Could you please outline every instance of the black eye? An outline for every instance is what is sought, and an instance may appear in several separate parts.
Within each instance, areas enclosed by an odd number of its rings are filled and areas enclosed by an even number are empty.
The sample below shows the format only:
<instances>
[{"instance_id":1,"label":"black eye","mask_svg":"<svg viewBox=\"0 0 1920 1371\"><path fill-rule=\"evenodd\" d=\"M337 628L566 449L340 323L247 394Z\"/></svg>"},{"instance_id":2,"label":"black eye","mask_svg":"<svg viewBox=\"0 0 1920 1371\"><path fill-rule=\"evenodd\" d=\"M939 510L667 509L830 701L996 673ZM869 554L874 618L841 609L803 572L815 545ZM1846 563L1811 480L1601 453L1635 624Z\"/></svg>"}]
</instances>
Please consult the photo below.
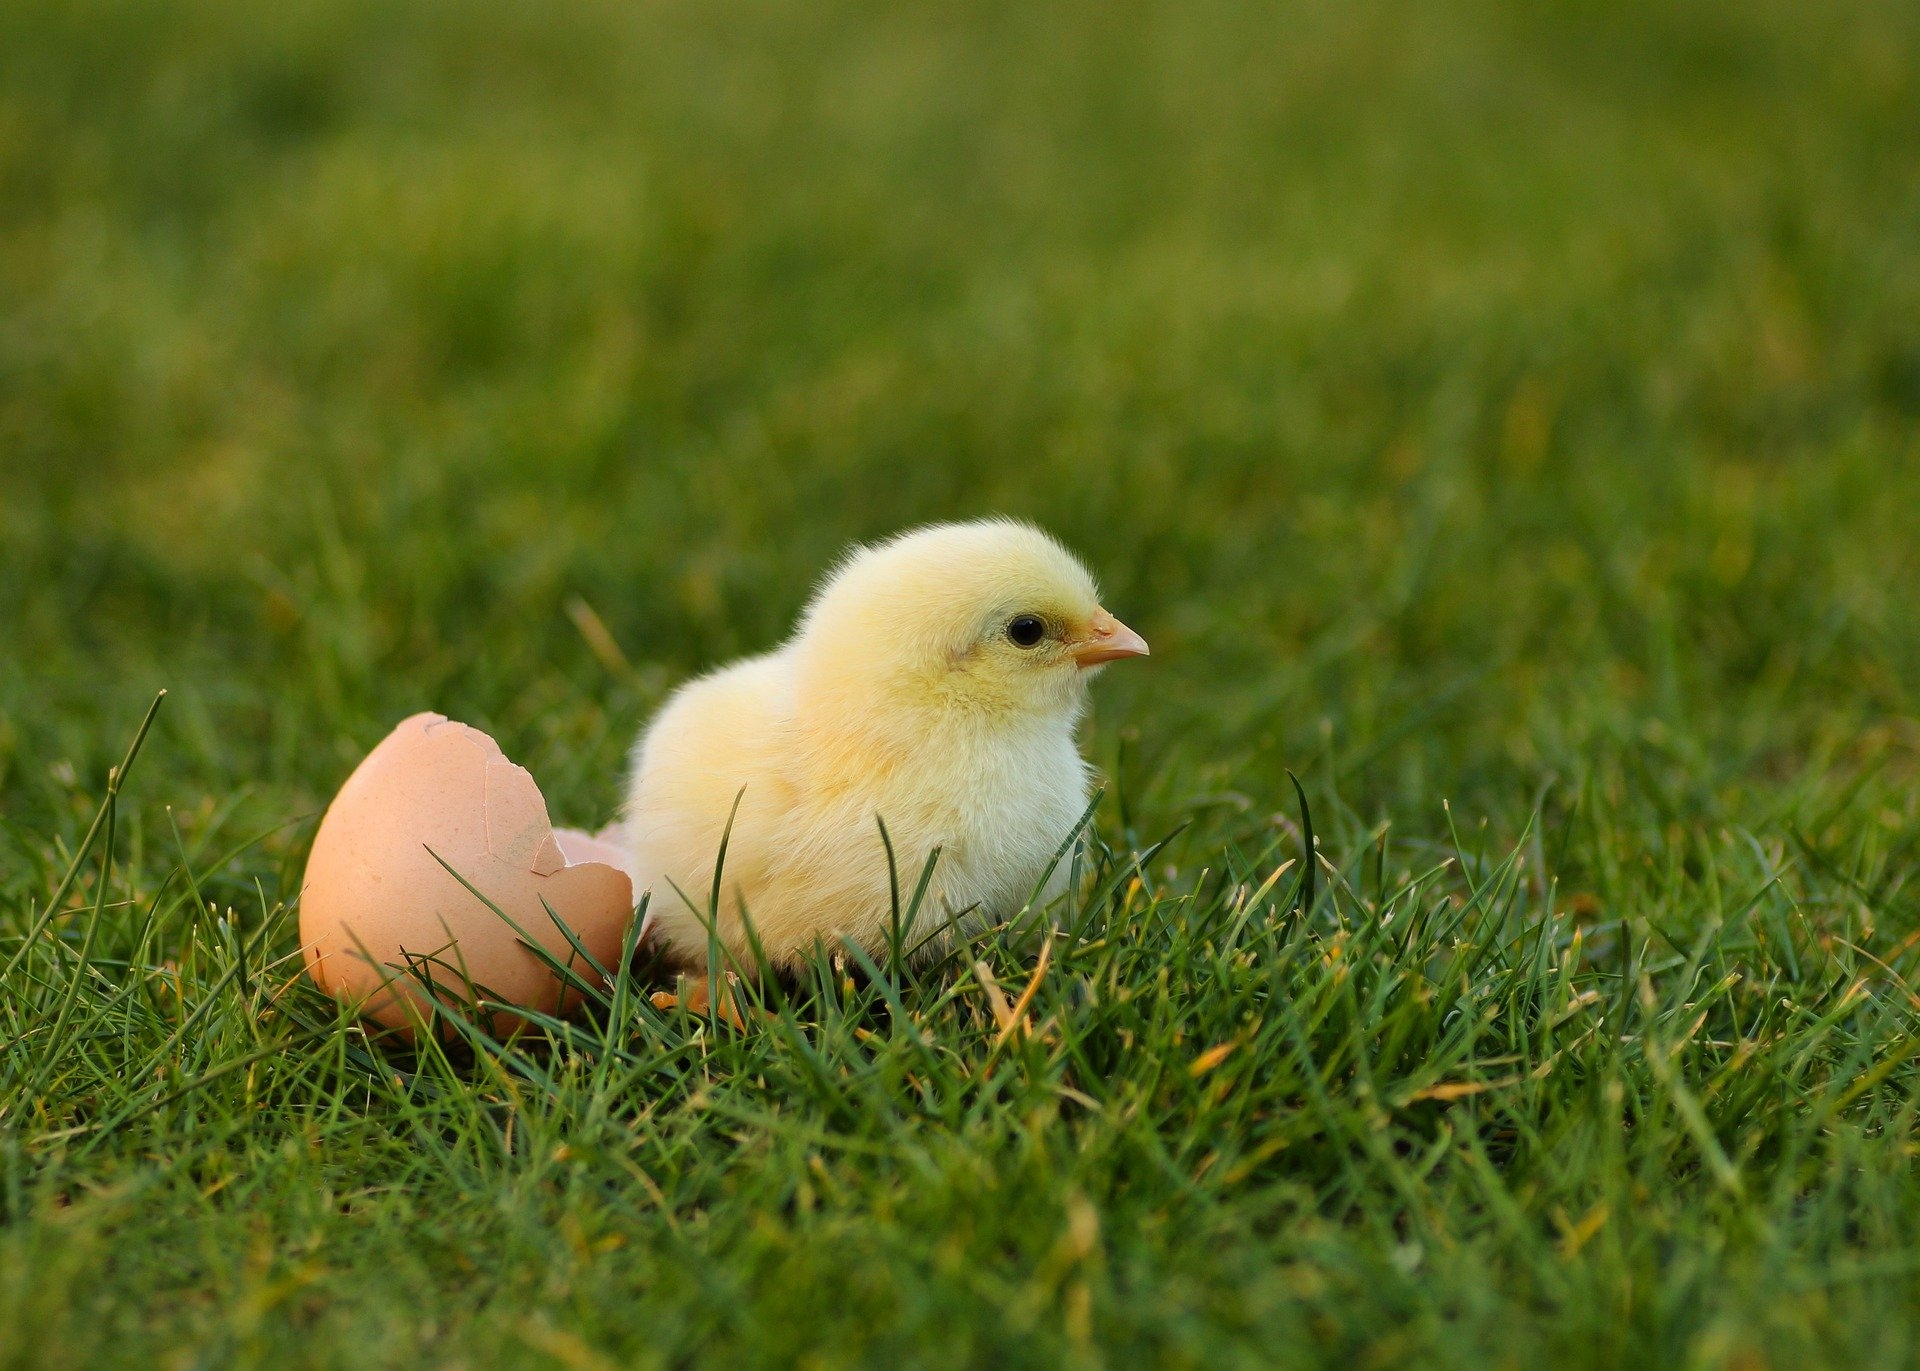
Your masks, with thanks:
<instances>
[{"instance_id":1,"label":"black eye","mask_svg":"<svg viewBox=\"0 0 1920 1371\"><path fill-rule=\"evenodd\" d=\"M1039 644L1045 635L1045 624L1038 616L1024 614L1011 619L1007 631L1009 639L1017 646L1024 648L1031 648Z\"/></svg>"}]
</instances>

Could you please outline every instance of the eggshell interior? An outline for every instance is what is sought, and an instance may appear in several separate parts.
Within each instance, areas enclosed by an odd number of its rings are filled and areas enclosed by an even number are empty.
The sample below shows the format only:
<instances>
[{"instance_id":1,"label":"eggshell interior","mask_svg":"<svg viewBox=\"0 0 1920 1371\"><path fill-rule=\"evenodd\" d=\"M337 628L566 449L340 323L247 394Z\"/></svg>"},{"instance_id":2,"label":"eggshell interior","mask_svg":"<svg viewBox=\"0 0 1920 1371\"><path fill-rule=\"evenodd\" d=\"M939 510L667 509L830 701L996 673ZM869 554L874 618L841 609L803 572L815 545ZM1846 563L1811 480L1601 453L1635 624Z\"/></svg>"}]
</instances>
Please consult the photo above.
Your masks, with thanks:
<instances>
[{"instance_id":1,"label":"eggshell interior","mask_svg":"<svg viewBox=\"0 0 1920 1371\"><path fill-rule=\"evenodd\" d=\"M528 771L511 763L491 736L437 714L423 713L404 720L352 773L327 811L314 840L301 892L300 929L307 970L316 983L383 1027L409 1031L426 1020L430 995L408 966L431 977L434 997L451 1004L471 1002L476 989L489 1000L553 1013L571 1010L579 999L521 940L521 932L588 981L597 977L553 920L556 915L604 968L615 968L635 899L623 852L604 839L552 827L543 797ZM450 867L510 917L520 934L448 871ZM522 1020L508 1012L489 1014L494 1032L508 1032Z\"/></svg>"},{"instance_id":2,"label":"eggshell interior","mask_svg":"<svg viewBox=\"0 0 1920 1371\"><path fill-rule=\"evenodd\" d=\"M615 867L628 875L630 880L636 880L630 854L612 836L614 831L611 827L598 834L589 834L579 830L557 828L553 830L555 839L569 865L596 862Z\"/></svg>"}]
</instances>

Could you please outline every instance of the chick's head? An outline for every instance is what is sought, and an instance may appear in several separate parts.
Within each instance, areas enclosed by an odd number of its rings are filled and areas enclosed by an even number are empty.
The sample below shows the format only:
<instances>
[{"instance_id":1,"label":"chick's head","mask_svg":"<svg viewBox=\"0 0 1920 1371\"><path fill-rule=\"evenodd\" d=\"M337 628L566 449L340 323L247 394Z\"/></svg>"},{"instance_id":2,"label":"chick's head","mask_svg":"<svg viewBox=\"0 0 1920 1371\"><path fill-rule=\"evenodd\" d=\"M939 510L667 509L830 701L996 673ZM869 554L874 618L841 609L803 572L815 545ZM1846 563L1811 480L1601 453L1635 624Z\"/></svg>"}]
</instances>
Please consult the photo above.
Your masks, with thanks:
<instances>
[{"instance_id":1,"label":"chick's head","mask_svg":"<svg viewBox=\"0 0 1920 1371\"><path fill-rule=\"evenodd\" d=\"M829 576L805 616L795 645L803 680L842 698L857 695L973 717L1073 716L1080 708L1089 676L1105 662L1148 653L1146 641L1102 608L1091 574L1055 540L1029 524L998 519L930 526L854 552Z\"/></svg>"}]
</instances>

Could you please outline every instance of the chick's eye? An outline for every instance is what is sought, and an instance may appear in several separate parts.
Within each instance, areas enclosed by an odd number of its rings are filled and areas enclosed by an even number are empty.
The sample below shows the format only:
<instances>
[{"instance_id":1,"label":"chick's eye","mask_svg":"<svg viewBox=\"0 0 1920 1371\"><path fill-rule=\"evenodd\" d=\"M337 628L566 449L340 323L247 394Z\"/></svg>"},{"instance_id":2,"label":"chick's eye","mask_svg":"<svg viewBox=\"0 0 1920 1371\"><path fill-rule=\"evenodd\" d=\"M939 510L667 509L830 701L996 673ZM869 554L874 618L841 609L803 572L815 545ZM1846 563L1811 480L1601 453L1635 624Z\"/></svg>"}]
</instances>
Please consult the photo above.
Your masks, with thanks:
<instances>
[{"instance_id":1,"label":"chick's eye","mask_svg":"<svg viewBox=\"0 0 1920 1371\"><path fill-rule=\"evenodd\" d=\"M1011 619L1007 630L1009 639L1017 646L1024 648L1030 648L1039 644L1045 634L1045 624L1039 617L1032 615L1021 615Z\"/></svg>"}]
</instances>

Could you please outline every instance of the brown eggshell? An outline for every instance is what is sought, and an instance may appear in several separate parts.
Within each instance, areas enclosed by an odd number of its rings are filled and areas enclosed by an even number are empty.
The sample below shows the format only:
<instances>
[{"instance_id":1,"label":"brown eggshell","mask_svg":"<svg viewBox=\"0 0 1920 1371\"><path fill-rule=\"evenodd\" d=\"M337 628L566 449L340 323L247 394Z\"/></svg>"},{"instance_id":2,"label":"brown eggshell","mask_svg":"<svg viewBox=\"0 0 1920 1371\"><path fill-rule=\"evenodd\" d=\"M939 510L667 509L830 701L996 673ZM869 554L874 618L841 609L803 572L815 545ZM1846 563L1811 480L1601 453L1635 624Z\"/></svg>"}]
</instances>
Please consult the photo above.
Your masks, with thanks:
<instances>
[{"instance_id":1,"label":"brown eggshell","mask_svg":"<svg viewBox=\"0 0 1920 1371\"><path fill-rule=\"evenodd\" d=\"M520 935L447 870L449 866L502 910L523 932L584 979L597 979L547 912L550 907L603 967L615 968L634 901L623 853L602 839L551 827L543 797L527 771L509 762L492 737L436 713L408 717L356 767L327 811L314 840L301 892L300 932L308 973L319 985L381 1025L404 1031L423 1022L429 997L408 967L427 959L436 997L450 1004L471 1000L471 984L490 999L552 1013L571 1010L579 999L520 939ZM515 1015L495 1013L491 1027L503 1033L521 1022Z\"/></svg>"}]
</instances>

